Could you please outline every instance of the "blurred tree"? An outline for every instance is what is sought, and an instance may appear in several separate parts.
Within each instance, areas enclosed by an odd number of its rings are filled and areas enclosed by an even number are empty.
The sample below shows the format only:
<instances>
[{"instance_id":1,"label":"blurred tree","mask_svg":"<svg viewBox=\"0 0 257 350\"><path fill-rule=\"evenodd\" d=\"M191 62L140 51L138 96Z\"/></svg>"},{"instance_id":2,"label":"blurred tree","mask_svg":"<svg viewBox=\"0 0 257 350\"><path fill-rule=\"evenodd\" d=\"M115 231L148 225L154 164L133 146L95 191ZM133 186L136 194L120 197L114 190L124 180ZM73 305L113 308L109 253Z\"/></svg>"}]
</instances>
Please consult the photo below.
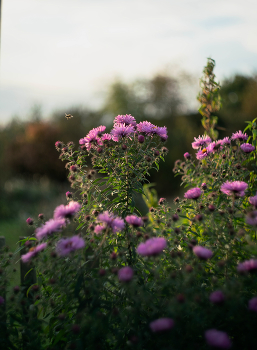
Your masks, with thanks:
<instances>
[{"instance_id":1,"label":"blurred tree","mask_svg":"<svg viewBox=\"0 0 257 350\"><path fill-rule=\"evenodd\" d=\"M161 74L157 74L151 79L140 79L130 84L126 84L120 81L116 81L110 85L102 111L110 116L111 121L117 114L131 114L137 117L138 121L151 118L160 119L177 115L183 103L183 101L179 91L179 82L175 78Z\"/></svg>"},{"instance_id":2,"label":"blurred tree","mask_svg":"<svg viewBox=\"0 0 257 350\"><path fill-rule=\"evenodd\" d=\"M224 127L226 128L226 132L222 134L229 134L233 131L245 128L246 124L244 122L248 120L251 120L257 117L257 76L250 76L236 75L224 80L221 87L220 92L222 100L222 108L217 114Z\"/></svg>"}]
</instances>

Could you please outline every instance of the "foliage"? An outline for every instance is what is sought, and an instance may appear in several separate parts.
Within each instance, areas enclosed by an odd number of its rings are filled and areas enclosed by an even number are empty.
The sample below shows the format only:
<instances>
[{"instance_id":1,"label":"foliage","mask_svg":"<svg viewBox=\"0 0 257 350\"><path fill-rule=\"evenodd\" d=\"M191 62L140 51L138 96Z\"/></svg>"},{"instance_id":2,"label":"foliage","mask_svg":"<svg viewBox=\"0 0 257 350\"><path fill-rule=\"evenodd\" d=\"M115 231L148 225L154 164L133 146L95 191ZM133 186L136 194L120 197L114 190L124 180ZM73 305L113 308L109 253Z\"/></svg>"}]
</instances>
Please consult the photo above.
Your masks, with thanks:
<instances>
[{"instance_id":1,"label":"foliage","mask_svg":"<svg viewBox=\"0 0 257 350\"><path fill-rule=\"evenodd\" d=\"M212 58L208 58L207 65L205 66L203 71L204 75L201 80L201 87L202 91L199 94L197 99L201 104L199 111L203 117L202 124L206 131L207 135L211 136L215 141L218 136L218 132L215 128L217 121L217 117L212 114L220 109L220 105L221 103L219 89L220 91L220 85L215 80L215 75L213 72L215 66L215 62Z\"/></svg>"},{"instance_id":2,"label":"foliage","mask_svg":"<svg viewBox=\"0 0 257 350\"><path fill-rule=\"evenodd\" d=\"M195 139L196 159L186 151L184 161L176 160L174 170L176 176L182 175L182 184L186 189L183 199L175 198L172 210L163 197L156 204L156 193L147 182L150 169L159 170L160 162L164 160L168 150L164 145L167 139L167 129L145 122L137 124L132 115L120 115L115 118L113 128L109 134L105 133L105 126L96 127L78 141L80 145L77 150L73 143L56 142L56 147L66 164L73 193L67 192L68 205L58 205L53 214L53 218L47 221L41 217L39 223L27 220L28 225L35 224L35 234L20 242L21 246L13 256L6 247L2 249L0 257L0 342L5 350L18 349L94 349L113 350L128 349L193 350L215 348L249 350L254 343L257 306L257 260L256 229L257 225L256 164L256 120L249 122L246 129L249 135L238 132L222 140L214 141L205 136ZM22 248L21 263L29 269L22 284L8 291L8 283L12 270L11 260L16 258ZM144 196L149 209L148 215L143 218L134 198L138 193ZM32 270L36 271L37 279L33 281Z\"/></svg>"}]
</instances>

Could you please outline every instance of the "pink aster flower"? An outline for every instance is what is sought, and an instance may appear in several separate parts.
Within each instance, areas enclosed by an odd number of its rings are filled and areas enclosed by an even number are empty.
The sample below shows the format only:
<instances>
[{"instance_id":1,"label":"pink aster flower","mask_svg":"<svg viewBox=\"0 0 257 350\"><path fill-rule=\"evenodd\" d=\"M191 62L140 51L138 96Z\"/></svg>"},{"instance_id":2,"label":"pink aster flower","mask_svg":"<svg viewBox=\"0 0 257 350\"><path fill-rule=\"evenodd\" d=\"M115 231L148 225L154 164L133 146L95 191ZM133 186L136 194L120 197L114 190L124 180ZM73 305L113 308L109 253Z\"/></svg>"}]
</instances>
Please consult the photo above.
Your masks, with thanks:
<instances>
[{"instance_id":1,"label":"pink aster flower","mask_svg":"<svg viewBox=\"0 0 257 350\"><path fill-rule=\"evenodd\" d=\"M239 263L237 267L237 271L242 273L246 272L250 272L255 271L257 270L257 259L249 259L251 260L247 260L242 263Z\"/></svg>"},{"instance_id":2,"label":"pink aster flower","mask_svg":"<svg viewBox=\"0 0 257 350\"><path fill-rule=\"evenodd\" d=\"M106 128L105 126L100 126L96 128L91 129L85 138L79 140L79 144L81 145L85 145L87 150L89 151L91 148L92 144L98 145L96 144L102 144L102 141L100 137L102 136Z\"/></svg>"},{"instance_id":3,"label":"pink aster flower","mask_svg":"<svg viewBox=\"0 0 257 350\"><path fill-rule=\"evenodd\" d=\"M231 141L229 137L225 137L220 141L222 141L222 145L230 145L231 143Z\"/></svg>"},{"instance_id":4,"label":"pink aster flower","mask_svg":"<svg viewBox=\"0 0 257 350\"><path fill-rule=\"evenodd\" d=\"M214 152L214 144L213 142L208 145L208 146L204 148L199 150L196 154L196 158L199 160L201 160L208 156L210 154Z\"/></svg>"},{"instance_id":5,"label":"pink aster flower","mask_svg":"<svg viewBox=\"0 0 257 350\"><path fill-rule=\"evenodd\" d=\"M251 204L256 207L254 208L257 208L257 193L256 191L256 195L252 197L249 198L250 205Z\"/></svg>"},{"instance_id":6,"label":"pink aster flower","mask_svg":"<svg viewBox=\"0 0 257 350\"><path fill-rule=\"evenodd\" d=\"M250 299L248 305L248 309L252 311L257 312L257 297L253 297L255 298Z\"/></svg>"},{"instance_id":7,"label":"pink aster flower","mask_svg":"<svg viewBox=\"0 0 257 350\"><path fill-rule=\"evenodd\" d=\"M135 118L129 114L129 115L127 114L125 115L120 115L116 116L114 120L114 124L125 124L125 126L126 126L130 125L135 127L137 123L136 122Z\"/></svg>"},{"instance_id":8,"label":"pink aster flower","mask_svg":"<svg viewBox=\"0 0 257 350\"><path fill-rule=\"evenodd\" d=\"M195 149L199 149L200 147L204 147L211 143L212 139L211 141L211 138L207 135L200 136L200 134L198 138L194 137L195 142L192 142L192 148Z\"/></svg>"},{"instance_id":9,"label":"pink aster flower","mask_svg":"<svg viewBox=\"0 0 257 350\"><path fill-rule=\"evenodd\" d=\"M102 225L96 225L94 229L94 232L98 235L102 233L102 232L106 227Z\"/></svg>"},{"instance_id":10,"label":"pink aster flower","mask_svg":"<svg viewBox=\"0 0 257 350\"><path fill-rule=\"evenodd\" d=\"M106 128L107 127L102 125L100 126L99 126L96 128L95 129L97 136L100 137L102 136Z\"/></svg>"},{"instance_id":11,"label":"pink aster flower","mask_svg":"<svg viewBox=\"0 0 257 350\"><path fill-rule=\"evenodd\" d=\"M225 298L223 292L219 290L212 292L209 297L209 300L214 304L220 304L224 302Z\"/></svg>"},{"instance_id":12,"label":"pink aster flower","mask_svg":"<svg viewBox=\"0 0 257 350\"><path fill-rule=\"evenodd\" d=\"M240 146L240 147L242 151L246 153L250 153L255 150L255 147L248 143L245 143Z\"/></svg>"},{"instance_id":13,"label":"pink aster flower","mask_svg":"<svg viewBox=\"0 0 257 350\"><path fill-rule=\"evenodd\" d=\"M46 248L47 244L48 243L43 243L41 244L40 244L34 247L30 248L29 252L21 256L21 261L22 259L23 263L28 263L31 259L32 258L38 255L38 253Z\"/></svg>"},{"instance_id":14,"label":"pink aster flower","mask_svg":"<svg viewBox=\"0 0 257 350\"><path fill-rule=\"evenodd\" d=\"M118 273L118 277L119 281L123 282L127 282L131 281L132 277L133 279L134 272L132 268L128 266L127 266L125 267L124 267L120 269L119 269Z\"/></svg>"},{"instance_id":15,"label":"pink aster flower","mask_svg":"<svg viewBox=\"0 0 257 350\"><path fill-rule=\"evenodd\" d=\"M137 248L137 252L139 255L146 256L154 256L158 255L163 252L163 251L167 246L167 242L165 238L159 237L155 237L148 239L145 243L141 243Z\"/></svg>"},{"instance_id":16,"label":"pink aster flower","mask_svg":"<svg viewBox=\"0 0 257 350\"><path fill-rule=\"evenodd\" d=\"M113 141L118 142L121 138L128 137L135 131L134 127L130 125L128 126L127 126L124 124L115 124L113 129L112 129L110 133L111 133L113 140Z\"/></svg>"},{"instance_id":17,"label":"pink aster flower","mask_svg":"<svg viewBox=\"0 0 257 350\"><path fill-rule=\"evenodd\" d=\"M112 135L111 135L107 133L106 133L102 135L101 139L104 143L104 141L108 141L112 140Z\"/></svg>"},{"instance_id":18,"label":"pink aster flower","mask_svg":"<svg viewBox=\"0 0 257 350\"><path fill-rule=\"evenodd\" d=\"M84 239L76 235L70 238L61 239L57 244L56 249L57 253L61 256L65 256L69 254L74 251L81 249L85 247L85 243Z\"/></svg>"},{"instance_id":19,"label":"pink aster flower","mask_svg":"<svg viewBox=\"0 0 257 350\"><path fill-rule=\"evenodd\" d=\"M243 197L245 194L245 192L244 192L248 187L247 183L246 183L242 181L236 181L230 182L228 181L223 184L222 185L220 189L222 192L228 195L232 195L234 194L237 196Z\"/></svg>"},{"instance_id":20,"label":"pink aster flower","mask_svg":"<svg viewBox=\"0 0 257 350\"><path fill-rule=\"evenodd\" d=\"M103 223L104 225L105 223L105 227L110 227L114 233L115 233L119 232L123 230L125 226L124 220L120 218L115 216L107 211L106 211L103 213L98 215L98 221Z\"/></svg>"},{"instance_id":21,"label":"pink aster flower","mask_svg":"<svg viewBox=\"0 0 257 350\"><path fill-rule=\"evenodd\" d=\"M207 260L211 258L213 254L212 251L204 247L200 246L195 246L193 249L194 254L199 258L203 260Z\"/></svg>"},{"instance_id":22,"label":"pink aster flower","mask_svg":"<svg viewBox=\"0 0 257 350\"><path fill-rule=\"evenodd\" d=\"M216 140L218 141L214 141L212 142L213 146L213 151L216 152L223 149L223 140Z\"/></svg>"},{"instance_id":23,"label":"pink aster flower","mask_svg":"<svg viewBox=\"0 0 257 350\"><path fill-rule=\"evenodd\" d=\"M195 200L199 198L203 192L200 188L196 187L197 188L193 188L187 191L184 195L185 198L189 199L193 199Z\"/></svg>"},{"instance_id":24,"label":"pink aster flower","mask_svg":"<svg viewBox=\"0 0 257 350\"><path fill-rule=\"evenodd\" d=\"M151 322L149 326L150 326L151 331L155 333L158 332L167 331L173 328L174 326L174 320L170 318L160 318L156 320Z\"/></svg>"},{"instance_id":25,"label":"pink aster flower","mask_svg":"<svg viewBox=\"0 0 257 350\"><path fill-rule=\"evenodd\" d=\"M81 206L78 202L72 201L67 204L69 205L61 205L57 207L56 208L54 211L54 219L70 218L79 212Z\"/></svg>"},{"instance_id":26,"label":"pink aster flower","mask_svg":"<svg viewBox=\"0 0 257 350\"><path fill-rule=\"evenodd\" d=\"M3 305L5 303L5 299L1 296L0 297L0 305Z\"/></svg>"},{"instance_id":27,"label":"pink aster flower","mask_svg":"<svg viewBox=\"0 0 257 350\"><path fill-rule=\"evenodd\" d=\"M135 215L130 215L126 217L125 220L127 223L135 227L138 227L143 226L143 220L139 217Z\"/></svg>"},{"instance_id":28,"label":"pink aster flower","mask_svg":"<svg viewBox=\"0 0 257 350\"><path fill-rule=\"evenodd\" d=\"M231 139L234 140L244 141L248 139L248 135L245 133L244 135L240 129L238 132L232 134L232 135Z\"/></svg>"},{"instance_id":29,"label":"pink aster flower","mask_svg":"<svg viewBox=\"0 0 257 350\"><path fill-rule=\"evenodd\" d=\"M86 139L85 138L81 138L79 141L80 146L81 145L84 145L86 143Z\"/></svg>"},{"instance_id":30,"label":"pink aster flower","mask_svg":"<svg viewBox=\"0 0 257 350\"><path fill-rule=\"evenodd\" d=\"M222 349L230 349L232 345L232 344L227 334L227 333L214 329L210 329L205 332L205 338L208 345L214 347Z\"/></svg>"},{"instance_id":31,"label":"pink aster flower","mask_svg":"<svg viewBox=\"0 0 257 350\"><path fill-rule=\"evenodd\" d=\"M39 241L55 232L60 232L66 225L65 219L61 218L57 218L59 219L51 219L48 221L43 225L35 230L36 236L36 237Z\"/></svg>"},{"instance_id":32,"label":"pink aster flower","mask_svg":"<svg viewBox=\"0 0 257 350\"><path fill-rule=\"evenodd\" d=\"M257 226L257 211L251 211L253 212L249 212L246 217L246 223L252 226Z\"/></svg>"}]
</instances>

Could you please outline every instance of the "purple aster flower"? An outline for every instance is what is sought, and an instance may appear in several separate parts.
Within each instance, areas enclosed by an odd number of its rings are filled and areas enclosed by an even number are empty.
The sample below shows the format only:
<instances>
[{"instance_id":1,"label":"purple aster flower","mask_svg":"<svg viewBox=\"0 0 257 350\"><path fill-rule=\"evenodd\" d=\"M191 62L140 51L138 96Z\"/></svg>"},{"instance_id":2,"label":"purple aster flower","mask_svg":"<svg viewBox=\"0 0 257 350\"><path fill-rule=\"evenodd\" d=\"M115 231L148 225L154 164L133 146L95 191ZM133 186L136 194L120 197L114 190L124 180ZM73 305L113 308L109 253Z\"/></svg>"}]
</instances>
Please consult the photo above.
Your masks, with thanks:
<instances>
[{"instance_id":1,"label":"purple aster flower","mask_svg":"<svg viewBox=\"0 0 257 350\"><path fill-rule=\"evenodd\" d=\"M229 137L225 137L220 141L222 141L222 145L230 145L231 143L231 141Z\"/></svg>"},{"instance_id":2,"label":"purple aster flower","mask_svg":"<svg viewBox=\"0 0 257 350\"><path fill-rule=\"evenodd\" d=\"M208 345L214 347L222 349L230 349L232 345L232 344L227 334L227 333L214 329L210 329L205 332L205 338Z\"/></svg>"},{"instance_id":3,"label":"purple aster flower","mask_svg":"<svg viewBox=\"0 0 257 350\"><path fill-rule=\"evenodd\" d=\"M246 217L246 223L252 226L257 226L257 211L251 211L253 212L249 212Z\"/></svg>"},{"instance_id":4,"label":"purple aster flower","mask_svg":"<svg viewBox=\"0 0 257 350\"><path fill-rule=\"evenodd\" d=\"M40 244L34 247L30 248L29 252L21 256L21 261L22 259L23 263L28 263L31 259L32 258L38 255L38 253L46 248L47 244L48 243L43 243L41 244Z\"/></svg>"},{"instance_id":5,"label":"purple aster flower","mask_svg":"<svg viewBox=\"0 0 257 350\"><path fill-rule=\"evenodd\" d=\"M136 122L135 118L129 114L129 115L127 114L125 115L119 115L115 117L114 121L114 125L117 124L125 124L125 126L129 126L130 125L135 127L137 123Z\"/></svg>"},{"instance_id":6,"label":"purple aster flower","mask_svg":"<svg viewBox=\"0 0 257 350\"><path fill-rule=\"evenodd\" d=\"M48 221L43 225L35 230L36 236L36 237L39 241L55 232L60 232L66 225L65 219L61 218L57 219L51 219Z\"/></svg>"},{"instance_id":7,"label":"purple aster flower","mask_svg":"<svg viewBox=\"0 0 257 350\"><path fill-rule=\"evenodd\" d=\"M56 250L59 256L65 256L69 254L74 251L81 249L85 247L85 243L84 239L76 235L74 237L62 239L57 243Z\"/></svg>"},{"instance_id":8,"label":"purple aster flower","mask_svg":"<svg viewBox=\"0 0 257 350\"><path fill-rule=\"evenodd\" d=\"M248 135L245 133L244 135L240 129L238 132L232 134L232 135L231 139L233 140L237 140L244 141L248 139Z\"/></svg>"},{"instance_id":9,"label":"purple aster flower","mask_svg":"<svg viewBox=\"0 0 257 350\"><path fill-rule=\"evenodd\" d=\"M110 132L112 136L114 141L117 142L122 138L126 137L130 135L135 131L134 127L130 125L128 126L127 126L124 124L115 124L113 130L112 128L111 132Z\"/></svg>"},{"instance_id":10,"label":"purple aster flower","mask_svg":"<svg viewBox=\"0 0 257 350\"><path fill-rule=\"evenodd\" d=\"M256 207L254 208L257 208L257 193L256 191L256 195L252 197L249 198L250 205L251 204Z\"/></svg>"},{"instance_id":11,"label":"purple aster flower","mask_svg":"<svg viewBox=\"0 0 257 350\"><path fill-rule=\"evenodd\" d=\"M184 158L188 160L191 159L191 154L190 156L189 152L185 152L187 153L184 153Z\"/></svg>"},{"instance_id":12,"label":"purple aster flower","mask_svg":"<svg viewBox=\"0 0 257 350\"><path fill-rule=\"evenodd\" d=\"M154 256L158 255L163 252L163 251L167 246L167 242L165 238L159 237L149 238L145 243L138 244L140 245L137 248L137 252L139 255L146 256Z\"/></svg>"},{"instance_id":13,"label":"purple aster flower","mask_svg":"<svg viewBox=\"0 0 257 350\"><path fill-rule=\"evenodd\" d=\"M210 143L207 147L199 150L196 154L196 158L199 160L201 160L206 157L210 154L214 152L214 143Z\"/></svg>"},{"instance_id":14,"label":"purple aster flower","mask_svg":"<svg viewBox=\"0 0 257 350\"><path fill-rule=\"evenodd\" d=\"M77 213L78 213L81 207L81 206L78 202L72 201L67 205L61 205L57 207L54 211L54 219L57 219L70 218L76 214Z\"/></svg>"},{"instance_id":15,"label":"purple aster flower","mask_svg":"<svg viewBox=\"0 0 257 350\"><path fill-rule=\"evenodd\" d=\"M200 188L196 187L197 188L193 188L187 191L184 195L185 198L189 199L193 199L195 200L199 198L203 192L202 191Z\"/></svg>"},{"instance_id":16,"label":"purple aster flower","mask_svg":"<svg viewBox=\"0 0 257 350\"><path fill-rule=\"evenodd\" d=\"M142 219L139 217L135 215L130 215L125 218L125 219L127 223L134 226L135 227L139 227L144 225L142 224L144 224Z\"/></svg>"},{"instance_id":17,"label":"purple aster flower","mask_svg":"<svg viewBox=\"0 0 257 350\"><path fill-rule=\"evenodd\" d=\"M255 298L250 299L248 305L248 309L252 311L257 312L257 297L253 297Z\"/></svg>"},{"instance_id":18,"label":"purple aster flower","mask_svg":"<svg viewBox=\"0 0 257 350\"><path fill-rule=\"evenodd\" d=\"M237 271L242 273L245 272L249 272L256 271L257 269L257 259L249 259L251 260L247 260L242 263L239 263L237 267Z\"/></svg>"},{"instance_id":19,"label":"purple aster flower","mask_svg":"<svg viewBox=\"0 0 257 350\"><path fill-rule=\"evenodd\" d=\"M203 260L207 260L211 258L213 254L212 251L204 247L200 246L195 246L193 249L194 254L199 258Z\"/></svg>"},{"instance_id":20,"label":"purple aster flower","mask_svg":"<svg viewBox=\"0 0 257 350\"><path fill-rule=\"evenodd\" d=\"M104 143L104 141L108 141L112 140L112 136L110 134L106 133L102 135L101 139Z\"/></svg>"},{"instance_id":21,"label":"purple aster flower","mask_svg":"<svg viewBox=\"0 0 257 350\"><path fill-rule=\"evenodd\" d=\"M248 143L245 143L240 146L240 147L242 151L246 153L250 153L255 150L255 147Z\"/></svg>"},{"instance_id":22,"label":"purple aster flower","mask_svg":"<svg viewBox=\"0 0 257 350\"><path fill-rule=\"evenodd\" d=\"M111 228L113 232L114 233L119 232L123 230L125 226L124 220L120 218L115 216L107 211L106 211L103 213L98 215L98 221L104 223L106 226Z\"/></svg>"},{"instance_id":23,"label":"purple aster flower","mask_svg":"<svg viewBox=\"0 0 257 350\"><path fill-rule=\"evenodd\" d=\"M0 297L0 305L3 305L5 303L5 299L1 296Z\"/></svg>"},{"instance_id":24,"label":"purple aster flower","mask_svg":"<svg viewBox=\"0 0 257 350\"><path fill-rule=\"evenodd\" d=\"M149 326L150 326L151 331L155 333L158 332L168 331L174 327L174 320L170 318L160 318L156 320L151 322Z\"/></svg>"},{"instance_id":25,"label":"purple aster flower","mask_svg":"<svg viewBox=\"0 0 257 350\"><path fill-rule=\"evenodd\" d=\"M102 225L96 225L94 229L94 232L98 235L102 233L102 232L106 227Z\"/></svg>"},{"instance_id":26,"label":"purple aster flower","mask_svg":"<svg viewBox=\"0 0 257 350\"><path fill-rule=\"evenodd\" d=\"M156 132L155 130L155 134L156 134L160 137L162 141L166 141L168 137L167 133L167 129L164 125L164 127L157 127Z\"/></svg>"},{"instance_id":27,"label":"purple aster flower","mask_svg":"<svg viewBox=\"0 0 257 350\"><path fill-rule=\"evenodd\" d=\"M120 269L119 269L118 273L118 277L119 281L123 282L127 282L131 281L132 277L133 279L134 272L132 268L128 266L127 266L125 267L124 267Z\"/></svg>"},{"instance_id":28,"label":"purple aster flower","mask_svg":"<svg viewBox=\"0 0 257 350\"><path fill-rule=\"evenodd\" d=\"M156 133L157 127L158 126L156 126L151 123L147 121L144 121L137 124L137 131L143 133L147 134L148 135L152 135Z\"/></svg>"},{"instance_id":29,"label":"purple aster flower","mask_svg":"<svg viewBox=\"0 0 257 350\"><path fill-rule=\"evenodd\" d=\"M237 196L243 197L245 194L245 192L244 192L248 187L247 183L246 183L242 181L236 181L230 182L228 181L223 184L222 185L220 189L222 192L228 195L232 195L234 194Z\"/></svg>"},{"instance_id":30,"label":"purple aster flower","mask_svg":"<svg viewBox=\"0 0 257 350\"><path fill-rule=\"evenodd\" d=\"M224 302L225 298L223 292L219 290L212 292L209 297L209 300L214 304L220 304Z\"/></svg>"},{"instance_id":31,"label":"purple aster flower","mask_svg":"<svg viewBox=\"0 0 257 350\"><path fill-rule=\"evenodd\" d=\"M192 142L192 148L195 149L199 149L200 147L204 147L211 143L212 139L211 141L211 138L207 135L200 136L200 134L198 138L194 137L195 142Z\"/></svg>"}]
</instances>

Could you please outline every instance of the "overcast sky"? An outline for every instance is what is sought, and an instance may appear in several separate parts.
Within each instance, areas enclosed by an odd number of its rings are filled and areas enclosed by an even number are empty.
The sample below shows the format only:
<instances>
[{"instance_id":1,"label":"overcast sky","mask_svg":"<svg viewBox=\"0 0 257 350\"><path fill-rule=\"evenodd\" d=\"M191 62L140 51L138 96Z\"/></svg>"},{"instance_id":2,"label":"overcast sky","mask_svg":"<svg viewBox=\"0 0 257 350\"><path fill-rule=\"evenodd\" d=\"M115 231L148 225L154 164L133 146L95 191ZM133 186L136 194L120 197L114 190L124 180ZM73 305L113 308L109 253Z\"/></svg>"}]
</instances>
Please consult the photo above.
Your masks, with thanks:
<instances>
[{"instance_id":1,"label":"overcast sky","mask_svg":"<svg viewBox=\"0 0 257 350\"><path fill-rule=\"evenodd\" d=\"M234 73L252 74L257 71L257 0L104 0L2 0L2 21L0 91L0 118L1 124L9 120L15 113L21 116L26 115L33 104L41 104L45 115L49 114L53 109L66 108L76 105L96 105L101 99L108 83L116 77L130 81L139 77L149 77L167 67L179 66L199 77L208 56L216 60L216 75L219 80Z\"/></svg>"}]
</instances>

